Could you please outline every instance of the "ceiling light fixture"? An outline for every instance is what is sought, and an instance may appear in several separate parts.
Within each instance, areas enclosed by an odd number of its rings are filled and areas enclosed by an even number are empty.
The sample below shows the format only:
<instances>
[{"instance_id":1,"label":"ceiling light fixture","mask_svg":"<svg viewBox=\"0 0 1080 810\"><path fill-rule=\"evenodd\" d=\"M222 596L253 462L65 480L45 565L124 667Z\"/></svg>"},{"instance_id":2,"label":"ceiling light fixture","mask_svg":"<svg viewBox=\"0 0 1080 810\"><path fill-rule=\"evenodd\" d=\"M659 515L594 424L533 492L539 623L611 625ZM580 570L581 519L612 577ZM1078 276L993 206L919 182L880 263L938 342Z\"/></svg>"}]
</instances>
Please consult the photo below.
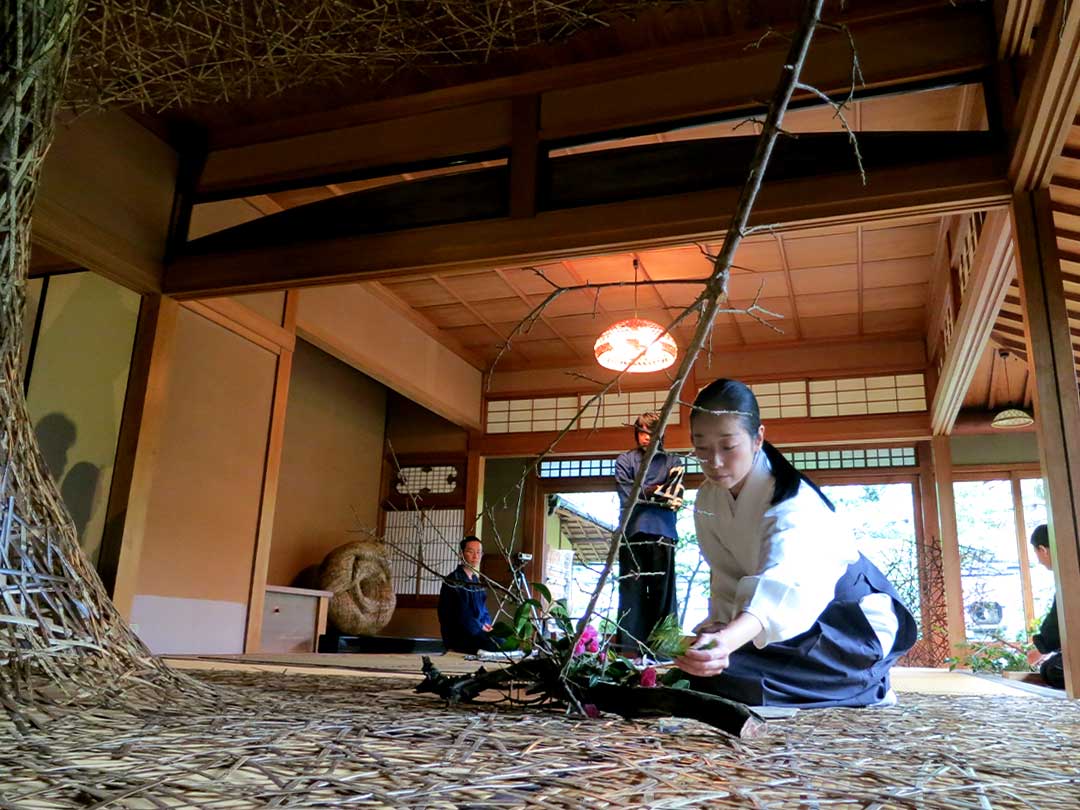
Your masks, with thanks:
<instances>
[{"instance_id":1,"label":"ceiling light fixture","mask_svg":"<svg viewBox=\"0 0 1080 810\"><path fill-rule=\"evenodd\" d=\"M991 421L991 427L997 429L1010 429L1030 426L1034 421L1033 417L1026 411L1020 408L1008 407L998 412ZM1005 375L1006 398L1012 397L1008 379L1008 351L999 349L998 355L1002 362Z\"/></svg>"},{"instance_id":2,"label":"ceiling light fixture","mask_svg":"<svg viewBox=\"0 0 1080 810\"><path fill-rule=\"evenodd\" d=\"M597 339L594 345L594 355L601 366L611 370L635 373L647 373L662 370L673 365L678 355L677 344L671 335L661 326L655 322L637 317L638 258L633 259L634 274L634 317L617 322L604 331Z\"/></svg>"}]
</instances>

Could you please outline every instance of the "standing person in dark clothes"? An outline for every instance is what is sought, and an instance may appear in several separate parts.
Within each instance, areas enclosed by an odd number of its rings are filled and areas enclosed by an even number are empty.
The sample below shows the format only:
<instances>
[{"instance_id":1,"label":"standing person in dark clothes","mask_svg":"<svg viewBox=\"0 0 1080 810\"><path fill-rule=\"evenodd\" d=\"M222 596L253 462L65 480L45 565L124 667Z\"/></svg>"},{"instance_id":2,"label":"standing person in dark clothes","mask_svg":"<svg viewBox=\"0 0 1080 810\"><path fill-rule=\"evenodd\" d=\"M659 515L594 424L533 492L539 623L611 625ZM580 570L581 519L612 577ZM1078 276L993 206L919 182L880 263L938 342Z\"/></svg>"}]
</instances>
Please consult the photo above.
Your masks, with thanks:
<instances>
[{"instance_id":1,"label":"standing person in dark clothes","mask_svg":"<svg viewBox=\"0 0 1080 810\"><path fill-rule=\"evenodd\" d=\"M627 655L645 655L642 645L658 621L676 611L675 549L677 538L675 502L660 503L650 499L668 482L674 468L684 466L683 458L663 452L661 443L644 478L640 497L634 506L619 552L619 618L618 647ZM643 460L655 426L659 423L659 413L647 411L634 422L635 448L619 456L615 464L615 479L622 509L626 508L633 483Z\"/></svg>"},{"instance_id":2,"label":"standing person in dark clothes","mask_svg":"<svg viewBox=\"0 0 1080 810\"><path fill-rule=\"evenodd\" d=\"M1048 685L1057 688L1064 688L1064 678L1061 645L1055 595L1049 610L1044 619L1038 633L1033 636L1032 641L1036 649L1028 654L1028 660L1032 667L1038 667L1041 676ZM1030 541L1037 559L1047 570L1053 571L1047 527L1044 523L1033 531Z\"/></svg>"},{"instance_id":3,"label":"standing person in dark clothes","mask_svg":"<svg viewBox=\"0 0 1080 810\"><path fill-rule=\"evenodd\" d=\"M445 577L440 592L438 606L438 615L443 642L448 651L452 650L474 655L479 650L495 651L500 649L499 641L491 636L492 625L486 602L487 592L478 574L483 553L480 539L471 535L464 538L460 543L461 564Z\"/></svg>"}]
</instances>

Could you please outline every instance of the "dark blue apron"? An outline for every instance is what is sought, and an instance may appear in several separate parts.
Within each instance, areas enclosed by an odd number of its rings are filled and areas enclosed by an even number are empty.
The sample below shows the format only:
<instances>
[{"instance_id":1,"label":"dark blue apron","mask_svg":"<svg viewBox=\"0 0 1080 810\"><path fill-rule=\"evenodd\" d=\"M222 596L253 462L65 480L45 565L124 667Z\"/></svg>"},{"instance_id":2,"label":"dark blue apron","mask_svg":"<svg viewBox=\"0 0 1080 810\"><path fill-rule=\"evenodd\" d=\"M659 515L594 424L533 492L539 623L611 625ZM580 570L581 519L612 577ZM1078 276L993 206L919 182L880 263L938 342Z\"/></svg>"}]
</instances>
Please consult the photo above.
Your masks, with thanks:
<instances>
[{"instance_id":1,"label":"dark blue apron","mask_svg":"<svg viewBox=\"0 0 1080 810\"><path fill-rule=\"evenodd\" d=\"M917 637L916 622L887 579L870 561L860 554L836 584L834 597L809 630L791 639L771 644L761 649L749 643L731 655L729 668L720 675L710 678L692 678L692 687L750 705L819 708L837 706L861 707L874 704L885 698L890 688L889 671L896 661L914 645ZM892 650L884 656L880 643L859 605L862 598L876 592L891 596L898 621L898 628Z\"/></svg>"}]
</instances>

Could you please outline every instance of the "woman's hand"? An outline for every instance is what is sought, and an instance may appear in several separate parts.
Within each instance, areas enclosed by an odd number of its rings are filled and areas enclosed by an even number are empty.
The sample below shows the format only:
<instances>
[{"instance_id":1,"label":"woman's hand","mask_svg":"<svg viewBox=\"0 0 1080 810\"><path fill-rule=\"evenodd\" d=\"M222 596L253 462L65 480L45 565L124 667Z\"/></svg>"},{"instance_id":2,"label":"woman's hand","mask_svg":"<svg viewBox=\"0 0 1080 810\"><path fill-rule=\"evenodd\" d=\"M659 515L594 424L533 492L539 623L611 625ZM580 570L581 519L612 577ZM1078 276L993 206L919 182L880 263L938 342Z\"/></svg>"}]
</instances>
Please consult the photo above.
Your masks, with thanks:
<instances>
[{"instance_id":1,"label":"woman's hand","mask_svg":"<svg viewBox=\"0 0 1080 810\"><path fill-rule=\"evenodd\" d=\"M676 665L682 670L690 674L702 677L720 675L730 664L730 655L763 631L763 626L760 620L748 612L742 612L729 624L707 620L695 629L697 637L685 654L675 660Z\"/></svg>"},{"instance_id":2,"label":"woman's hand","mask_svg":"<svg viewBox=\"0 0 1080 810\"><path fill-rule=\"evenodd\" d=\"M675 659L675 664L684 672L701 677L708 677L718 675L728 667L730 662L729 658L732 651L724 633L720 632L700 632L694 642L684 655Z\"/></svg>"},{"instance_id":3,"label":"woman's hand","mask_svg":"<svg viewBox=\"0 0 1080 810\"><path fill-rule=\"evenodd\" d=\"M1037 669L1046 659L1050 657L1050 654L1044 654L1036 650L1032 650L1027 653L1026 657L1029 664L1033 669Z\"/></svg>"}]
</instances>

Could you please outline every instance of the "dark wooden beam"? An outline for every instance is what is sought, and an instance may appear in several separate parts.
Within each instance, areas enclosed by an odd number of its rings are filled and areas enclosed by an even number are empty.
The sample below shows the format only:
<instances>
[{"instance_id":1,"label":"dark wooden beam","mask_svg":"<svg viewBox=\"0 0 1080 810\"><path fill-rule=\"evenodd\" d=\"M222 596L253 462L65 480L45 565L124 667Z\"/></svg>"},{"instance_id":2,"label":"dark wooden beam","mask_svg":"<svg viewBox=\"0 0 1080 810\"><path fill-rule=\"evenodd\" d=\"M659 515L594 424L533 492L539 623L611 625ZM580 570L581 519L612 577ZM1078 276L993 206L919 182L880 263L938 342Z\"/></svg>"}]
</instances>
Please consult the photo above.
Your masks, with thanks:
<instances>
[{"instance_id":1,"label":"dark wooden beam","mask_svg":"<svg viewBox=\"0 0 1080 810\"><path fill-rule=\"evenodd\" d=\"M709 144L679 142L612 155L603 153L550 161L546 206L561 206L521 220L506 217L506 169L495 169L348 195L294 209L197 240L168 267L166 289L170 295L189 297L462 270L524 265L591 253L687 242L719 236L728 225L738 194L733 163L747 158L740 138ZM778 154L755 210L755 223L781 224L868 221L895 215L933 215L997 207L1008 200L1003 153L987 133L950 133L919 135L866 134L861 143L872 177L864 187L843 134L813 136Z\"/></svg>"},{"instance_id":2,"label":"dark wooden beam","mask_svg":"<svg viewBox=\"0 0 1080 810\"><path fill-rule=\"evenodd\" d=\"M631 54L368 104L216 134L198 190L204 199L220 199L281 184L296 186L371 174L377 167L397 167L498 150L508 154L513 138L513 98L531 95L538 98L540 140L597 139L628 129L729 118L760 108L769 94L787 44L783 37L768 37L757 47L750 47L763 31ZM929 82L966 81L995 63L996 39L989 9L975 3L956 7L920 3L885 12L878 8L861 17L857 5L845 19L858 46L864 82L858 92L871 94ZM829 94L846 94L851 84L851 49L845 33L821 30L803 73L803 80ZM812 100L812 94L799 92L795 102Z\"/></svg>"},{"instance_id":3,"label":"dark wooden beam","mask_svg":"<svg viewBox=\"0 0 1080 810\"><path fill-rule=\"evenodd\" d=\"M537 209L537 195L538 191L537 176L540 163L539 124L539 98L536 94L514 98L512 106L512 147L510 159L510 216L516 218L535 216Z\"/></svg>"}]
</instances>

